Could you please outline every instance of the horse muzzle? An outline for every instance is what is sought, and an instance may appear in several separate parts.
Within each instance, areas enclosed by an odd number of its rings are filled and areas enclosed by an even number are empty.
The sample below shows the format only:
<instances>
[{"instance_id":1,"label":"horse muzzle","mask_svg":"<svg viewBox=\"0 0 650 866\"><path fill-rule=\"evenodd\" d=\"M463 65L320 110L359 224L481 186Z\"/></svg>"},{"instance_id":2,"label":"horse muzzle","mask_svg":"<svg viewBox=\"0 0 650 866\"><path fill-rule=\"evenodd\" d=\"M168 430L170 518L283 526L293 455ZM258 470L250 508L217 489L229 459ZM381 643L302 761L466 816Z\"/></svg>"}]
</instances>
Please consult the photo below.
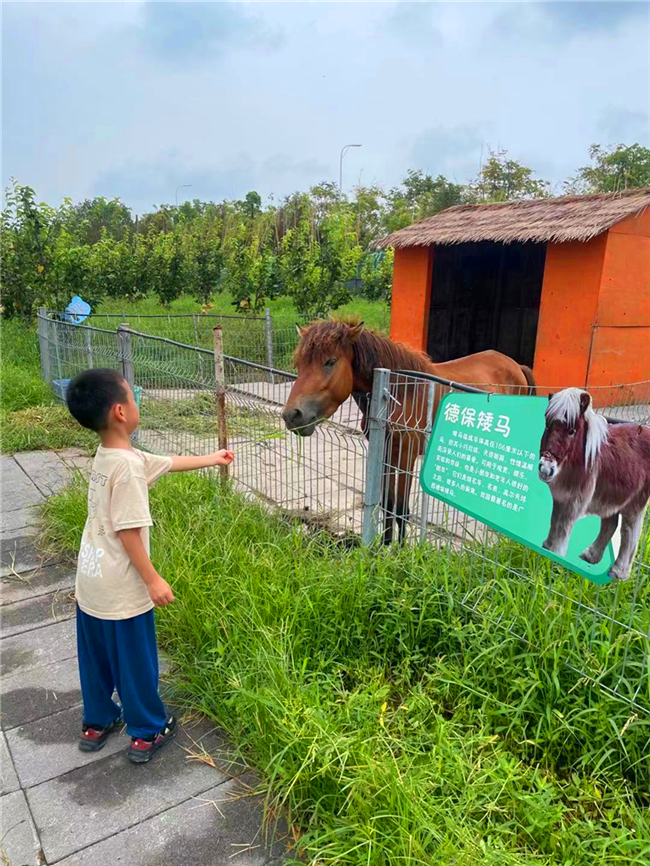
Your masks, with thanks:
<instances>
[{"instance_id":1,"label":"horse muzzle","mask_svg":"<svg viewBox=\"0 0 650 866\"><path fill-rule=\"evenodd\" d=\"M286 408L282 413L282 417L288 430L299 436L306 437L311 436L320 422L321 418L320 414L312 408L302 409L298 407Z\"/></svg>"},{"instance_id":2,"label":"horse muzzle","mask_svg":"<svg viewBox=\"0 0 650 866\"><path fill-rule=\"evenodd\" d=\"M557 475L559 470L557 460L550 456L541 456L538 466L538 473L539 477L543 482L548 483L554 479Z\"/></svg>"}]
</instances>

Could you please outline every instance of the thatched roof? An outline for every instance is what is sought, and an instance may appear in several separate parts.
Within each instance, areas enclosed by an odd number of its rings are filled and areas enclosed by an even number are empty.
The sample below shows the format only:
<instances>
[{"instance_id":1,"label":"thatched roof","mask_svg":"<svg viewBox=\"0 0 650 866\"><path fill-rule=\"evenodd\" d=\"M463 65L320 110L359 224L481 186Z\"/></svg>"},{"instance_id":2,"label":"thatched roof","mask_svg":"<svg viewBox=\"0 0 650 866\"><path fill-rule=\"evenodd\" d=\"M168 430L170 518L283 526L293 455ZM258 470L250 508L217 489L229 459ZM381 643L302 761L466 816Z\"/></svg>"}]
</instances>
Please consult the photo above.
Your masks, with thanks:
<instances>
[{"instance_id":1,"label":"thatched roof","mask_svg":"<svg viewBox=\"0 0 650 866\"><path fill-rule=\"evenodd\" d=\"M613 193L561 197L513 203L486 204L453 206L437 214L391 234L375 243L378 249L485 241L494 241L507 243L528 241L547 242L587 241L610 228L614 224L650 206L650 186Z\"/></svg>"}]
</instances>

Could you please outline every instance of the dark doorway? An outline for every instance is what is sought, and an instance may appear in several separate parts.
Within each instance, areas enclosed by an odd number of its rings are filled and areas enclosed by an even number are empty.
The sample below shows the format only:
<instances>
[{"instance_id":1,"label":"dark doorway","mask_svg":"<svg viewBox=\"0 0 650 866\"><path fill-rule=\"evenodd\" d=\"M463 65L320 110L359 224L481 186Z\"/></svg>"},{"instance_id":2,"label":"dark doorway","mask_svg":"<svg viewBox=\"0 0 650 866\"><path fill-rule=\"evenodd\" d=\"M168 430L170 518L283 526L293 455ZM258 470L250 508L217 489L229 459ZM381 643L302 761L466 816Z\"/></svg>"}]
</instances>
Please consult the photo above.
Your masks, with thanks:
<instances>
[{"instance_id":1,"label":"dark doorway","mask_svg":"<svg viewBox=\"0 0 650 866\"><path fill-rule=\"evenodd\" d=\"M441 362L488 349L495 349L528 366L533 364L545 259L545 244L533 243L502 244L490 242L480 242L435 247L434 253L428 339L428 351L434 361Z\"/></svg>"}]
</instances>

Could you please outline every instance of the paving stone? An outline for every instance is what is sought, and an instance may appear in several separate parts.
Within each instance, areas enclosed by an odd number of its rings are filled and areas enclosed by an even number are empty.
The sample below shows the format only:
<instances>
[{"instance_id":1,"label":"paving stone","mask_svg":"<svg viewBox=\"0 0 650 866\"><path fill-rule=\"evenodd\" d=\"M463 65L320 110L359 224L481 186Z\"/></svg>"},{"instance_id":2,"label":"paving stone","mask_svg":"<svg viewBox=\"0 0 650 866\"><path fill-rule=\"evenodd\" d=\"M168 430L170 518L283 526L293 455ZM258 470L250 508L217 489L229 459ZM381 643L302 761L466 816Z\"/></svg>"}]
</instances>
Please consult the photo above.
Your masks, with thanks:
<instances>
[{"instance_id":1,"label":"paving stone","mask_svg":"<svg viewBox=\"0 0 650 866\"><path fill-rule=\"evenodd\" d=\"M0 794L4 795L19 789L20 785L14 766L4 733L0 733Z\"/></svg>"},{"instance_id":2,"label":"paving stone","mask_svg":"<svg viewBox=\"0 0 650 866\"><path fill-rule=\"evenodd\" d=\"M68 449L56 453L71 470L80 470L84 475L89 474L93 461L93 457L89 456L84 449Z\"/></svg>"},{"instance_id":3,"label":"paving stone","mask_svg":"<svg viewBox=\"0 0 650 866\"><path fill-rule=\"evenodd\" d=\"M78 747L82 713L80 705L11 730L7 732L7 740L15 768L22 787L27 788L32 787L113 754L125 752L130 741L124 730L110 735L100 755L81 752ZM205 720L196 726L182 727L182 744L198 750L209 747L210 753L226 775L236 775L244 770L243 766L236 764L231 751L224 740L215 730L212 724Z\"/></svg>"},{"instance_id":4,"label":"paving stone","mask_svg":"<svg viewBox=\"0 0 650 866\"><path fill-rule=\"evenodd\" d=\"M168 744L148 765L134 765L122 754L100 757L93 762L28 790L27 795L48 862L56 861L161 813L226 781L226 775L203 762L189 760L183 746L192 746L191 739L182 731L176 742ZM202 745L208 750L221 747L222 742L216 733L202 739ZM186 863L197 862L190 858Z\"/></svg>"},{"instance_id":5,"label":"paving stone","mask_svg":"<svg viewBox=\"0 0 650 866\"><path fill-rule=\"evenodd\" d=\"M69 618L75 615L75 603L70 593L64 590L34 598L3 605L0 609L1 626L3 637L17 634Z\"/></svg>"},{"instance_id":6,"label":"paving stone","mask_svg":"<svg viewBox=\"0 0 650 866\"><path fill-rule=\"evenodd\" d=\"M112 733L100 754L79 751L78 744L81 730L82 714L82 707L78 705L65 710L8 731L7 739L20 784L24 788L31 787L112 754L125 751L129 741L124 731Z\"/></svg>"},{"instance_id":7,"label":"paving stone","mask_svg":"<svg viewBox=\"0 0 650 866\"><path fill-rule=\"evenodd\" d=\"M14 459L44 496L48 496L59 491L69 483L71 476L71 470L55 452L41 451L34 452L23 452L14 455Z\"/></svg>"},{"instance_id":8,"label":"paving stone","mask_svg":"<svg viewBox=\"0 0 650 866\"><path fill-rule=\"evenodd\" d=\"M60 590L73 590L75 583L75 573L71 567L52 565L44 565L32 571L18 572L18 576L3 577L0 581L1 605L4 605L40 596Z\"/></svg>"},{"instance_id":9,"label":"paving stone","mask_svg":"<svg viewBox=\"0 0 650 866\"><path fill-rule=\"evenodd\" d=\"M0 830L2 862L11 866L30 866L37 863L40 846L23 791L17 791L0 797L1 826Z\"/></svg>"},{"instance_id":10,"label":"paving stone","mask_svg":"<svg viewBox=\"0 0 650 866\"><path fill-rule=\"evenodd\" d=\"M0 577L5 577L9 575L19 574L37 569L41 565L42 555L34 544L34 536L29 534L15 534L12 538L2 538L0 556Z\"/></svg>"},{"instance_id":11,"label":"paving stone","mask_svg":"<svg viewBox=\"0 0 650 866\"><path fill-rule=\"evenodd\" d=\"M76 656L76 624L74 619L68 619L57 623L0 640L0 668L3 678L20 672L24 673L33 668L46 665Z\"/></svg>"},{"instance_id":12,"label":"paving stone","mask_svg":"<svg viewBox=\"0 0 650 866\"><path fill-rule=\"evenodd\" d=\"M0 524L0 530L2 534L2 538L16 532L16 530L24 530L33 534L37 531L36 527L39 517L38 508L30 505L29 507L23 507L10 511L3 511L1 515Z\"/></svg>"},{"instance_id":13,"label":"paving stone","mask_svg":"<svg viewBox=\"0 0 650 866\"><path fill-rule=\"evenodd\" d=\"M2 512L15 510L38 504L43 501L43 496L38 489L22 470L12 457L1 457L0 470L2 481L2 497L1 508Z\"/></svg>"},{"instance_id":14,"label":"paving stone","mask_svg":"<svg viewBox=\"0 0 650 866\"><path fill-rule=\"evenodd\" d=\"M10 677L4 677L0 683L0 693L2 700L2 727L5 731L79 704L81 700L77 662L76 658L70 658L53 664L34 668L26 672L22 672Z\"/></svg>"},{"instance_id":15,"label":"paving stone","mask_svg":"<svg viewBox=\"0 0 650 866\"><path fill-rule=\"evenodd\" d=\"M233 863L243 866L262 866L286 847L280 842L274 843L262 827L263 807L259 799L250 796L248 788L237 779L210 789L198 797L190 800L61 861L59 866L105 866L109 864L122 864L126 866L201 866L228 866Z\"/></svg>"}]
</instances>

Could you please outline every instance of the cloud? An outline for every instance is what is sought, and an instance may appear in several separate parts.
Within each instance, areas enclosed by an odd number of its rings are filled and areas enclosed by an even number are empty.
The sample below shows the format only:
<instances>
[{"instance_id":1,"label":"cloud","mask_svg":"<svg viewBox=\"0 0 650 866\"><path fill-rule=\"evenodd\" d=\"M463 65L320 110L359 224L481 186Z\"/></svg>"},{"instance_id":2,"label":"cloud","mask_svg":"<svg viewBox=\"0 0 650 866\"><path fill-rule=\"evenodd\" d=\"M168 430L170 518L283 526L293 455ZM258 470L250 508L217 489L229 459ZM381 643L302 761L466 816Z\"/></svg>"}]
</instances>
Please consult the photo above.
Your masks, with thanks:
<instances>
[{"instance_id":1,"label":"cloud","mask_svg":"<svg viewBox=\"0 0 650 866\"><path fill-rule=\"evenodd\" d=\"M647 17L648 13L647 3L629 2L622 0L610 0L610 2L582 2L582 0L563 0L563 2L544 2L537 4L546 18L557 31L566 31L571 35L582 34L590 32L609 32L623 22L640 14Z\"/></svg>"},{"instance_id":2,"label":"cloud","mask_svg":"<svg viewBox=\"0 0 650 866\"><path fill-rule=\"evenodd\" d=\"M441 44L443 40L442 32L435 26L433 18L435 4L416 2L398 2L388 17L384 26L387 30L412 44L415 43L433 48Z\"/></svg>"},{"instance_id":3,"label":"cloud","mask_svg":"<svg viewBox=\"0 0 650 866\"><path fill-rule=\"evenodd\" d=\"M276 48L280 40L278 31L272 29L250 11L244 4L216 2L146 2L142 10L142 22L139 28L140 39L150 54L160 60L185 65L192 65L206 60L218 58L235 48Z\"/></svg>"},{"instance_id":4,"label":"cloud","mask_svg":"<svg viewBox=\"0 0 650 866\"><path fill-rule=\"evenodd\" d=\"M150 160L130 160L113 166L101 172L93 183L92 195L117 196L126 201L138 213L142 213L157 205L174 202L176 188L181 185L190 185L179 193L179 199L200 199L205 201L240 198L253 189L265 197L280 190L303 189L327 176L328 166L315 160L296 160L282 152L259 162L245 152L211 164L193 165L189 159L177 151L170 151Z\"/></svg>"},{"instance_id":5,"label":"cloud","mask_svg":"<svg viewBox=\"0 0 650 866\"><path fill-rule=\"evenodd\" d=\"M583 2L583 0L564 0L560 2L541 0L541 2L521 2L509 4L495 16L491 29L498 36L517 38L525 38L538 43L546 41L569 41L576 38L594 35L610 35L626 22L636 17L648 18L648 3L614 0Z\"/></svg>"},{"instance_id":6,"label":"cloud","mask_svg":"<svg viewBox=\"0 0 650 866\"><path fill-rule=\"evenodd\" d=\"M411 146L411 165L434 175L445 174L452 177L459 182L464 182L478 171L482 151L486 151L485 138L478 126L466 125L459 125L452 128L435 127L427 130L419 135Z\"/></svg>"},{"instance_id":7,"label":"cloud","mask_svg":"<svg viewBox=\"0 0 650 866\"><path fill-rule=\"evenodd\" d=\"M609 106L602 114L597 130L604 136L607 143L623 143L627 144L638 143L650 147L650 115L646 112L633 111L615 106Z\"/></svg>"}]
</instances>

